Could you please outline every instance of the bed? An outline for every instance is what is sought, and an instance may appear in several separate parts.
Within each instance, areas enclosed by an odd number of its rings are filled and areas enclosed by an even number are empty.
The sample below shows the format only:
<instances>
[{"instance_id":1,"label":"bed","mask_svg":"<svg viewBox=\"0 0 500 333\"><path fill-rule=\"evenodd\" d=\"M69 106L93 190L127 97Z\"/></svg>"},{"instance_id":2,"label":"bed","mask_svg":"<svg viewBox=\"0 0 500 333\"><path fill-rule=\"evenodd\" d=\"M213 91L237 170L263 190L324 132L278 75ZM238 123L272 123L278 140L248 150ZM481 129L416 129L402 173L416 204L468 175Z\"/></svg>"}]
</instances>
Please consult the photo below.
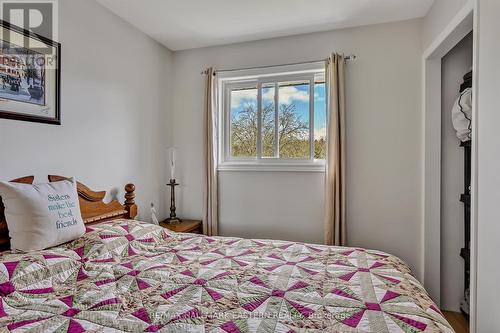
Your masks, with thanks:
<instances>
[{"instance_id":1,"label":"bed","mask_svg":"<svg viewBox=\"0 0 500 333\"><path fill-rule=\"evenodd\" d=\"M126 204L102 203L105 192L94 192L80 183L78 189L84 220L88 223L86 235L72 242L45 250L19 254L8 250L0 253L0 331L11 332L221 332L454 332L419 282L413 277L407 265L397 258L386 253L358 248L336 247L272 240L258 240L176 233L152 224L133 220L136 214L133 186L128 185Z\"/></svg>"}]
</instances>

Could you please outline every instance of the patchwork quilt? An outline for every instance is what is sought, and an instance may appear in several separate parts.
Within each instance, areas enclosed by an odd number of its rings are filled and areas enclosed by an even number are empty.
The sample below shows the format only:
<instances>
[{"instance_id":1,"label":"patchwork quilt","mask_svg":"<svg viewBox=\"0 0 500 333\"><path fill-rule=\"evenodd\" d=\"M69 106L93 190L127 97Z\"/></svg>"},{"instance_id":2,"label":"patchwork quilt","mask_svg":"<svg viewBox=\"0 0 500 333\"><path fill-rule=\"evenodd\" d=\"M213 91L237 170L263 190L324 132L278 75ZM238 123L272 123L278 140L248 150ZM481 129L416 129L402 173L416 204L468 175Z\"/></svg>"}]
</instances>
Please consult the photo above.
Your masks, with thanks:
<instances>
[{"instance_id":1,"label":"patchwork quilt","mask_svg":"<svg viewBox=\"0 0 500 333\"><path fill-rule=\"evenodd\" d=\"M454 332L424 289L401 260L385 253L357 248L335 247L271 240L256 240L173 233L157 226L137 221L120 220L113 222L87 227L87 233L79 239L67 244L46 250L27 253L3 252L0 256L0 332L215 332L219 333L262 332Z\"/></svg>"}]
</instances>

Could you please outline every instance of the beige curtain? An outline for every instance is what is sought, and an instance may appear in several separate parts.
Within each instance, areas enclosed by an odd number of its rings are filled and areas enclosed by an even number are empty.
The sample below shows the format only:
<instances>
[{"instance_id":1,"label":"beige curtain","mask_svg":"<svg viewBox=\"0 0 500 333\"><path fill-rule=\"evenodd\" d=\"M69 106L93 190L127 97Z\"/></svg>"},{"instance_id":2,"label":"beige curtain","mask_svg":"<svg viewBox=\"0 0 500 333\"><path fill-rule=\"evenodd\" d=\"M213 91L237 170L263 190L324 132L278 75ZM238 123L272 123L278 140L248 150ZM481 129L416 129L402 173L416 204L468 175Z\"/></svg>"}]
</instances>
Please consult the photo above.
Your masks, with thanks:
<instances>
[{"instance_id":1,"label":"beige curtain","mask_svg":"<svg viewBox=\"0 0 500 333\"><path fill-rule=\"evenodd\" d=\"M326 65L327 107L327 148L325 188L325 200L324 241L326 245L346 246L345 195L345 118L346 113L345 98L344 69L345 60L344 55L331 54Z\"/></svg>"},{"instance_id":2,"label":"beige curtain","mask_svg":"<svg viewBox=\"0 0 500 333\"><path fill-rule=\"evenodd\" d=\"M218 234L218 187L217 164L217 138L216 95L215 72L214 68L210 68L205 71L206 77L204 116L204 175L203 179L204 185L204 194L203 225L204 233L209 236L214 236Z\"/></svg>"}]
</instances>

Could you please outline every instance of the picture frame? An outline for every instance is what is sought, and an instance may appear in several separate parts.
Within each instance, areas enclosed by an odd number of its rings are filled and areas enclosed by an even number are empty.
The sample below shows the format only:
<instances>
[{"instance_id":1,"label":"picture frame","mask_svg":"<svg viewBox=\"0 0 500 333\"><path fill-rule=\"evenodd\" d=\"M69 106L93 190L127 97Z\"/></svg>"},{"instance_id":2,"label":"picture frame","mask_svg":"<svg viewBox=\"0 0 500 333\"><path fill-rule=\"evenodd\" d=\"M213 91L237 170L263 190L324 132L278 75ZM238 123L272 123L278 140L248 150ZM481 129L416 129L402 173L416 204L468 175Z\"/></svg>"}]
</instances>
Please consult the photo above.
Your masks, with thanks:
<instances>
[{"instance_id":1,"label":"picture frame","mask_svg":"<svg viewBox=\"0 0 500 333\"><path fill-rule=\"evenodd\" d=\"M60 94L61 68L61 44L50 39L4 21L0 19L0 118L57 125L61 125Z\"/></svg>"}]
</instances>

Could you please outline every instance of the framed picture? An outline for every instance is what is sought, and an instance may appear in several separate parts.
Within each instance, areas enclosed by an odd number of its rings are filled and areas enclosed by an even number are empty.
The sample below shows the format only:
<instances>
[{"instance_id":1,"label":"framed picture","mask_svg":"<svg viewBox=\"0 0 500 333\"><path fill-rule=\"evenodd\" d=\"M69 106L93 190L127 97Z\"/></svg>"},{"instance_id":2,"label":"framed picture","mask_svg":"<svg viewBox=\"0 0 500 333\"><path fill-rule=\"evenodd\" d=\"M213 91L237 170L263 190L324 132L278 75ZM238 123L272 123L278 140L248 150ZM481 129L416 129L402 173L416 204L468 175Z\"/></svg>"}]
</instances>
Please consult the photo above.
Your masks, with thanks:
<instances>
[{"instance_id":1,"label":"framed picture","mask_svg":"<svg viewBox=\"0 0 500 333\"><path fill-rule=\"evenodd\" d=\"M60 100L60 60L61 48L60 44L4 21L0 20L0 118L37 122L60 125L61 121Z\"/></svg>"}]
</instances>

